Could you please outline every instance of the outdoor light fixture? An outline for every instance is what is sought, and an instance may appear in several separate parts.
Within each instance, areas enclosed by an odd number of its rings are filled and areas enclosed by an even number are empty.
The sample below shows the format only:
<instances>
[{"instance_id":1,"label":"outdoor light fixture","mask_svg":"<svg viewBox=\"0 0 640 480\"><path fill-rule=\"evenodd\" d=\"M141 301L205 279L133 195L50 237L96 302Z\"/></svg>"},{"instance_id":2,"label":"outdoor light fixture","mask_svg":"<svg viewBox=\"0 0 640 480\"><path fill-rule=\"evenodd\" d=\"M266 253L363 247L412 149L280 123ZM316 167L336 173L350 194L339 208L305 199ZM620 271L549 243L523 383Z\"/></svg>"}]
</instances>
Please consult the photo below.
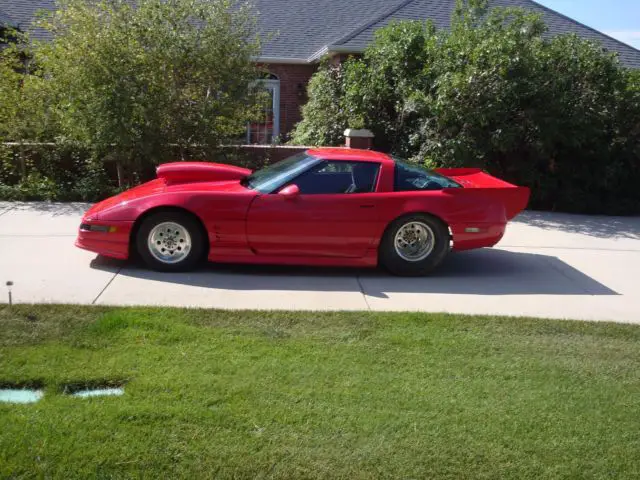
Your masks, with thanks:
<instances>
[{"instance_id":1,"label":"outdoor light fixture","mask_svg":"<svg viewBox=\"0 0 640 480\"><path fill-rule=\"evenodd\" d=\"M9 306L12 306L12 291L11 287L13 286L13 281L7 281L6 284L8 291L8 296Z\"/></svg>"},{"instance_id":2,"label":"outdoor light fixture","mask_svg":"<svg viewBox=\"0 0 640 480\"><path fill-rule=\"evenodd\" d=\"M298 83L297 86L297 94L299 98L303 98L305 95L305 88L304 84L300 83Z\"/></svg>"}]
</instances>

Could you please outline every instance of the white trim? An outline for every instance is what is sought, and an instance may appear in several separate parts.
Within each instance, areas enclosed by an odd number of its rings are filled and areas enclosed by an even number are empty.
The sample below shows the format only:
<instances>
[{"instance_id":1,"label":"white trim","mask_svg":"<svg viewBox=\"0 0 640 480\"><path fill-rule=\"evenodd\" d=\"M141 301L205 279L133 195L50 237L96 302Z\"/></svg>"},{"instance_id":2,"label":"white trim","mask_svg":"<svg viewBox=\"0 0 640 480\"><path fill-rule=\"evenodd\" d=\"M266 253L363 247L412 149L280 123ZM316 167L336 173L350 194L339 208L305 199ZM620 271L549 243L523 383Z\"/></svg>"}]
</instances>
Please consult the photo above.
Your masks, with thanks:
<instances>
[{"instance_id":1,"label":"white trim","mask_svg":"<svg viewBox=\"0 0 640 480\"><path fill-rule=\"evenodd\" d=\"M260 84L267 87L272 93L272 110L273 114L272 137L272 143L280 134L280 93L281 83L279 79L258 79L253 84ZM251 143L251 132L248 127L246 137L248 145Z\"/></svg>"},{"instance_id":2,"label":"white trim","mask_svg":"<svg viewBox=\"0 0 640 480\"><path fill-rule=\"evenodd\" d=\"M319 60L324 56L328 54L339 54L346 53L359 54L363 52L365 48L358 48L346 47L338 45L326 45L311 56L307 59L308 63L313 63Z\"/></svg>"},{"instance_id":3,"label":"white trim","mask_svg":"<svg viewBox=\"0 0 640 480\"><path fill-rule=\"evenodd\" d=\"M314 61L318 60L329 53L329 47L330 46L326 45L325 46L309 57L308 57L307 61L310 63L314 62Z\"/></svg>"},{"instance_id":4,"label":"white trim","mask_svg":"<svg viewBox=\"0 0 640 480\"><path fill-rule=\"evenodd\" d=\"M270 57L264 56L252 58L256 63L273 64L305 65L309 65L315 63L325 55L337 53L338 54L346 53L361 54L364 50L364 48L345 47L340 45L326 45L306 59L282 57Z\"/></svg>"},{"instance_id":5,"label":"white trim","mask_svg":"<svg viewBox=\"0 0 640 480\"><path fill-rule=\"evenodd\" d=\"M266 80L267 84L273 86L273 102L272 106L273 114L273 129L272 136L274 140L280 136L280 93L281 83L279 79L277 80Z\"/></svg>"}]
</instances>

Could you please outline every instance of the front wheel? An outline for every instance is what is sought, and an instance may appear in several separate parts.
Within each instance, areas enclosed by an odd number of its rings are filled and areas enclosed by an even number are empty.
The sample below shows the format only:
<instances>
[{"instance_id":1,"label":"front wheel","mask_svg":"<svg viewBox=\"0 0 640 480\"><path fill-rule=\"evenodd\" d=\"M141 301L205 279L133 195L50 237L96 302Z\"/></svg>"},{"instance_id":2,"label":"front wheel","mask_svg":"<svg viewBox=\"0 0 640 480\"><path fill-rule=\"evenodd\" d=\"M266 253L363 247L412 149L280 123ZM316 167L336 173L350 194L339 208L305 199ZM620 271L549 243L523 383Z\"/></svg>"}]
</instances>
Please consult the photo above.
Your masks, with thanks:
<instances>
[{"instance_id":1,"label":"front wheel","mask_svg":"<svg viewBox=\"0 0 640 480\"><path fill-rule=\"evenodd\" d=\"M144 220L137 233L136 240L137 251L146 265L155 270L164 271L183 271L191 269L202 259L205 249L205 239L197 220L185 213L167 211L154 213Z\"/></svg>"},{"instance_id":2,"label":"front wheel","mask_svg":"<svg viewBox=\"0 0 640 480\"><path fill-rule=\"evenodd\" d=\"M380 247L380 256L381 264L393 274L405 276L418 276L425 275L433 271L442 263L449 251L449 233L447 227L440 221L432 216L421 214L416 214L403 217L394 221L385 232Z\"/></svg>"}]
</instances>

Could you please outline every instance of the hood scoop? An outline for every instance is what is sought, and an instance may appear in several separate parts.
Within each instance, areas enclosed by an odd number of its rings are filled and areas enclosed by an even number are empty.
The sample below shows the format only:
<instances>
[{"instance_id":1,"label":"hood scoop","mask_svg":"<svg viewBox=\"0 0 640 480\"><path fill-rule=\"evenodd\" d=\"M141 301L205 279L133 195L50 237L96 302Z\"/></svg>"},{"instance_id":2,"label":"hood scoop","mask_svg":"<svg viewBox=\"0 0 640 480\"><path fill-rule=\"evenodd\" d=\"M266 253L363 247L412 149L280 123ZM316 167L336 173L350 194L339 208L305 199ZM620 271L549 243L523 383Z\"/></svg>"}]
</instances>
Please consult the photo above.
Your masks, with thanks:
<instances>
[{"instance_id":1,"label":"hood scoop","mask_svg":"<svg viewBox=\"0 0 640 480\"><path fill-rule=\"evenodd\" d=\"M161 165L157 168L157 176L162 179L168 184L220 181L240 180L253 172L248 169L224 164L204 162L175 162Z\"/></svg>"}]
</instances>

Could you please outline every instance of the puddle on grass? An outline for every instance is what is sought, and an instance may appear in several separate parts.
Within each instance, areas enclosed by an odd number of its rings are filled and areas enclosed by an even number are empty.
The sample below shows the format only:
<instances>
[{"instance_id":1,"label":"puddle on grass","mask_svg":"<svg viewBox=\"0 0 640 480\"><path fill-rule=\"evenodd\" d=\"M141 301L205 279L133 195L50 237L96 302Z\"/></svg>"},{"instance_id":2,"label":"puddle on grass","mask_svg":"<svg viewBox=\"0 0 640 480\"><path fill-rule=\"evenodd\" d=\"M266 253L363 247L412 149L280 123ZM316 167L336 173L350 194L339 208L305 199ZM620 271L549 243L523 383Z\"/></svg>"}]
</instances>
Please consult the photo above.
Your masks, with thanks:
<instances>
[{"instance_id":1,"label":"puddle on grass","mask_svg":"<svg viewBox=\"0 0 640 480\"><path fill-rule=\"evenodd\" d=\"M4 389L0 389L0 402L9 403L14 403L23 404L34 403L40 400L44 394L42 390L30 389L2 388Z\"/></svg>"},{"instance_id":2,"label":"puddle on grass","mask_svg":"<svg viewBox=\"0 0 640 480\"><path fill-rule=\"evenodd\" d=\"M124 387L117 387L115 388L104 388L90 389L80 390L75 392L70 395L74 397L85 398L100 396L119 396L124 394Z\"/></svg>"},{"instance_id":3,"label":"puddle on grass","mask_svg":"<svg viewBox=\"0 0 640 480\"><path fill-rule=\"evenodd\" d=\"M103 381L97 381L81 382L65 385L63 388L63 393L77 398L87 398L105 396L120 396L124 394L124 387L125 381L113 380Z\"/></svg>"}]
</instances>

